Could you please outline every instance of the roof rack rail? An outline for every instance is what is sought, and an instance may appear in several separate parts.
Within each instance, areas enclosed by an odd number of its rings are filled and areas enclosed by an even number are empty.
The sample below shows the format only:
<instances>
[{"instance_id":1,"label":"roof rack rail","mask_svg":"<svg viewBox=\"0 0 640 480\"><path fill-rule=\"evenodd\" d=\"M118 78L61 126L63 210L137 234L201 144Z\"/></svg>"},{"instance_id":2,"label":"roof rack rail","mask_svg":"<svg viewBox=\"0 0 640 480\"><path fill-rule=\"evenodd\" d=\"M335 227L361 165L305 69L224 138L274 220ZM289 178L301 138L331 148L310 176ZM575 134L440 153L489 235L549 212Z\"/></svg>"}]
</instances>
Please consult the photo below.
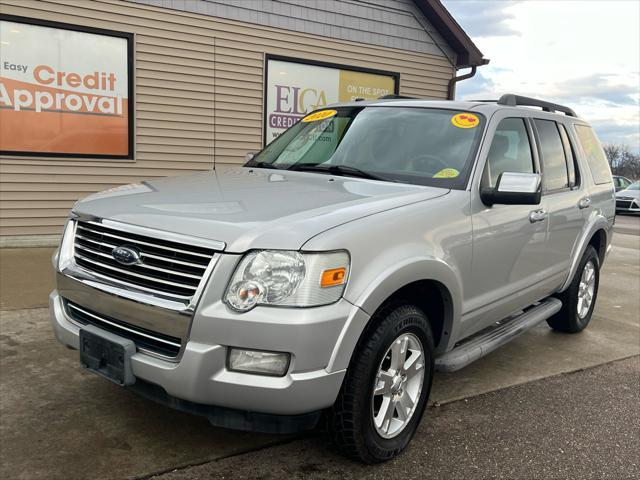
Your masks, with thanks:
<instances>
[{"instance_id":1,"label":"roof rack rail","mask_svg":"<svg viewBox=\"0 0 640 480\"><path fill-rule=\"evenodd\" d=\"M526 106L539 107L546 112L561 112L573 117L578 117L574 110L568 107L553 103L533 98L510 94L503 94L497 102L498 105L513 106Z\"/></svg>"},{"instance_id":2,"label":"roof rack rail","mask_svg":"<svg viewBox=\"0 0 640 480\"><path fill-rule=\"evenodd\" d=\"M417 97L413 97L395 94L388 94L377 98L380 99L417 99Z\"/></svg>"}]
</instances>

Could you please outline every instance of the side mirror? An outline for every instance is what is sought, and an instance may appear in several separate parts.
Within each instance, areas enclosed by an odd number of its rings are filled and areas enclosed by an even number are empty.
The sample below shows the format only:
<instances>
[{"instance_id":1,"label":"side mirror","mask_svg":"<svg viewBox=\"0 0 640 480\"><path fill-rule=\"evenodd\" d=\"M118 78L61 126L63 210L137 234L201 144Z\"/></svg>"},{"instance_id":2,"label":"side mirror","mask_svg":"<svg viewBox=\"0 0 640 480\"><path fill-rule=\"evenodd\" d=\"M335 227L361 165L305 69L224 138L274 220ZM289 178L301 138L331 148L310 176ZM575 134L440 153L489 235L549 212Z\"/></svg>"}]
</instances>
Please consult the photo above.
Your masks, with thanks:
<instances>
[{"instance_id":1,"label":"side mirror","mask_svg":"<svg viewBox=\"0 0 640 480\"><path fill-rule=\"evenodd\" d=\"M256 155L256 153L254 152L247 152L245 156L245 161L248 162L252 160Z\"/></svg>"},{"instance_id":2,"label":"side mirror","mask_svg":"<svg viewBox=\"0 0 640 480\"><path fill-rule=\"evenodd\" d=\"M480 196L483 203L488 206L496 204L525 205L538 205L541 200L541 175L537 173L526 173L504 172L499 175L495 188L481 188Z\"/></svg>"}]
</instances>

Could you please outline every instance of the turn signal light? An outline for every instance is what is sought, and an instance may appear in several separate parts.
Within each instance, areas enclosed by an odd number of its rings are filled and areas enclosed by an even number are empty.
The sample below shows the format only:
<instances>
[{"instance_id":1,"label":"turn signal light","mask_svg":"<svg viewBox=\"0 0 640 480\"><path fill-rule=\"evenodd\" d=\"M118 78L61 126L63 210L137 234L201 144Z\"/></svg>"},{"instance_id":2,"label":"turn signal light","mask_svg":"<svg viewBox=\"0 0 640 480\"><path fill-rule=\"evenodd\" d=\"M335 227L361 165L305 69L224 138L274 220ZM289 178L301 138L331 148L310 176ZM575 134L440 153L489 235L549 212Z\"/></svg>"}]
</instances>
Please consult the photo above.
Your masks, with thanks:
<instances>
[{"instance_id":1,"label":"turn signal light","mask_svg":"<svg viewBox=\"0 0 640 480\"><path fill-rule=\"evenodd\" d=\"M342 267L323 271L321 278L320 284L323 288L341 285L345 282L346 278L346 268Z\"/></svg>"}]
</instances>

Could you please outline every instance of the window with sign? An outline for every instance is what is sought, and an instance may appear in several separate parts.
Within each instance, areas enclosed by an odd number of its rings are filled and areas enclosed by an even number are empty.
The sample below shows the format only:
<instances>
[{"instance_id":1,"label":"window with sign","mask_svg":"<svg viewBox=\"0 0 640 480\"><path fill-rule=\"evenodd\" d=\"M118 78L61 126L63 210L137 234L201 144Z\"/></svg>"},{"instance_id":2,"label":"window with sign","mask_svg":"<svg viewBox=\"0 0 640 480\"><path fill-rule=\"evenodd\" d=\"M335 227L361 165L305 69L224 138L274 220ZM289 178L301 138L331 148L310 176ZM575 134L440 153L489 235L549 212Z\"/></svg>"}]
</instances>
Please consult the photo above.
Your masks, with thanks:
<instances>
[{"instance_id":1,"label":"window with sign","mask_svg":"<svg viewBox=\"0 0 640 480\"><path fill-rule=\"evenodd\" d=\"M0 37L2 45L2 61L0 65L0 152L11 155L48 156L123 159L132 158L133 151L132 126L132 34L3 15L0 18Z\"/></svg>"},{"instance_id":2,"label":"window with sign","mask_svg":"<svg viewBox=\"0 0 640 480\"><path fill-rule=\"evenodd\" d=\"M264 112L265 116L264 143L268 144L290 127L294 125L310 112L338 102L349 102L359 99L376 99L386 95L398 93L399 83L399 73L389 72L318 62L311 60L303 60L267 55L266 61L265 98Z\"/></svg>"}]
</instances>

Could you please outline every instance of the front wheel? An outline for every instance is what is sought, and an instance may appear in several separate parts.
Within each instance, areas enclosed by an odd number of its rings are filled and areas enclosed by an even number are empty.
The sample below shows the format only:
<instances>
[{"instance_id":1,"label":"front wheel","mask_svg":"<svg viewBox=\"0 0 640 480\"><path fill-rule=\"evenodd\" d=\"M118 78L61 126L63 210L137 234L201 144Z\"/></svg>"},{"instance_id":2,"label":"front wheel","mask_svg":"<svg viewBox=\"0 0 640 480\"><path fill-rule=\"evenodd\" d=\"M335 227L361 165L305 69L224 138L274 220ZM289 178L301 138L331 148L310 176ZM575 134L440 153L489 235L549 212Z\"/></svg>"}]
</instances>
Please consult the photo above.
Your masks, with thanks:
<instances>
[{"instance_id":1,"label":"front wheel","mask_svg":"<svg viewBox=\"0 0 640 480\"><path fill-rule=\"evenodd\" d=\"M434 343L428 319L422 311L413 305L397 304L382 309L371 320L370 326L357 346L337 400L330 413L329 427L335 443L346 455L367 463L376 463L391 459L403 450L414 435L426 406L433 378L434 364Z\"/></svg>"},{"instance_id":2,"label":"front wheel","mask_svg":"<svg viewBox=\"0 0 640 480\"><path fill-rule=\"evenodd\" d=\"M590 322L595 306L599 283L600 265L598 254L592 246L588 246L579 264L571 284L564 292L556 295L563 303L562 309L556 314L547 320L548 324L555 330L568 333L577 333L583 330Z\"/></svg>"}]
</instances>

